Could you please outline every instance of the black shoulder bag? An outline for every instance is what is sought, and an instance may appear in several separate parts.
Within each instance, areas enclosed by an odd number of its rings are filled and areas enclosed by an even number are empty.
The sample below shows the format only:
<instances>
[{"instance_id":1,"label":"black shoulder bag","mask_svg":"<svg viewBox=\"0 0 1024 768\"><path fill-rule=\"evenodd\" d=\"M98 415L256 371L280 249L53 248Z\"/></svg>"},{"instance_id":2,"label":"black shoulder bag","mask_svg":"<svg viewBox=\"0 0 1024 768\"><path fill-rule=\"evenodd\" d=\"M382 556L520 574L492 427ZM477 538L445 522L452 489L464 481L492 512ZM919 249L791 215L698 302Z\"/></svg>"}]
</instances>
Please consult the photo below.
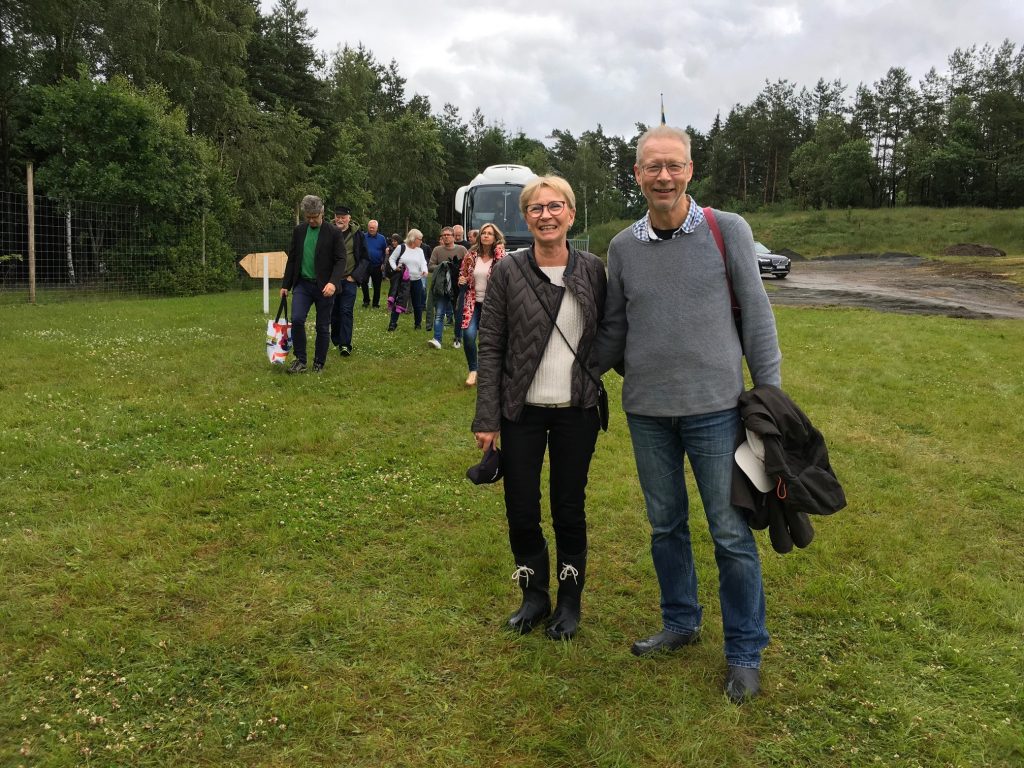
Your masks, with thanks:
<instances>
[{"instance_id":1,"label":"black shoulder bag","mask_svg":"<svg viewBox=\"0 0 1024 768\"><path fill-rule=\"evenodd\" d=\"M557 324L555 315L551 314L529 277L521 262L516 262L526 281L532 290L551 321L553 326L570 350L582 369L597 387L598 393L598 401L597 405L602 431L608 431L609 415L609 406L607 393L600 378L594 376L586 365L579 357L576 351L568 341ZM561 290L563 295L565 290L564 285Z\"/></svg>"},{"instance_id":2,"label":"black shoulder bag","mask_svg":"<svg viewBox=\"0 0 1024 768\"><path fill-rule=\"evenodd\" d=\"M406 244L402 243L399 249L395 268L390 267L390 258L385 258L382 264L382 272L385 277L390 279L392 277L396 274L400 274L402 267L401 258L406 248Z\"/></svg>"}]
</instances>

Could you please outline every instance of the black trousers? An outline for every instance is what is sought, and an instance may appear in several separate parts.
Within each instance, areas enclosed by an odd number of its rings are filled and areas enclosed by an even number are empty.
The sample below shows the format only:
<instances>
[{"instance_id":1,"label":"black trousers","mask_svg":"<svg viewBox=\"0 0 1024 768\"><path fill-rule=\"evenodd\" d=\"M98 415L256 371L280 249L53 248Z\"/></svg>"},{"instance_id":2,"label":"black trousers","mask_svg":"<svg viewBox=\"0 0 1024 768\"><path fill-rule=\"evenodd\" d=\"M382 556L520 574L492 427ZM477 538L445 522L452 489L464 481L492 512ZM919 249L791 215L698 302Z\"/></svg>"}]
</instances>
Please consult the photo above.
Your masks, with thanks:
<instances>
[{"instance_id":1,"label":"black trousers","mask_svg":"<svg viewBox=\"0 0 1024 768\"><path fill-rule=\"evenodd\" d=\"M511 549L517 560L534 555L544 547L544 538L541 528L541 473L546 449L550 460L549 493L552 521L557 549L566 554L578 554L587 548L585 493L589 469L599 429L599 419L596 408L546 408L526 405L517 423L502 418L501 443L504 491Z\"/></svg>"},{"instance_id":2,"label":"black trousers","mask_svg":"<svg viewBox=\"0 0 1024 768\"><path fill-rule=\"evenodd\" d=\"M380 295L382 279L382 265L371 265L368 275L368 279L361 287L364 307L370 304L370 295L369 288L372 283L373 291L372 307L379 307L380 303Z\"/></svg>"}]
</instances>

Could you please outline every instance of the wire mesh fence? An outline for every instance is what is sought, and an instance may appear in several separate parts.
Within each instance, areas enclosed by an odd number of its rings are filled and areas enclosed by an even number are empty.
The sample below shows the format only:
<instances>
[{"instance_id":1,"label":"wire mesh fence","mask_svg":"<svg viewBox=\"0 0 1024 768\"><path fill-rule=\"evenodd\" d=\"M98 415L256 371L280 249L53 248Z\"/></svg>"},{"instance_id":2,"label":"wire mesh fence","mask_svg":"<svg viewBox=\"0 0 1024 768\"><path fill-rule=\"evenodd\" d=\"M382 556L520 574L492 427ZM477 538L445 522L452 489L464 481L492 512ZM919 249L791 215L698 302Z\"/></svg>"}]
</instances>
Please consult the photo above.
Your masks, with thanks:
<instances>
[{"instance_id":1,"label":"wire mesh fence","mask_svg":"<svg viewBox=\"0 0 1024 768\"><path fill-rule=\"evenodd\" d=\"M238 261L248 253L287 249L293 224L289 222L271 222L226 233L220 223L199 215L189 222L172 221L139 207L105 202L65 201L34 195L30 201L27 193L0 191L0 304L60 301L78 299L167 295L259 286L238 267ZM31 208L33 227L28 226Z\"/></svg>"},{"instance_id":2,"label":"wire mesh fence","mask_svg":"<svg viewBox=\"0 0 1024 768\"><path fill-rule=\"evenodd\" d=\"M254 221L225 230L221 222L199 215L185 222L174 221L139 206L105 202L67 201L36 195L30 199L25 192L0 191L0 305L141 296L196 294L229 288L256 289L262 284L245 273L238 264L247 254L286 250L290 243L294 220ZM590 237L572 239L573 246L587 251Z\"/></svg>"}]
</instances>

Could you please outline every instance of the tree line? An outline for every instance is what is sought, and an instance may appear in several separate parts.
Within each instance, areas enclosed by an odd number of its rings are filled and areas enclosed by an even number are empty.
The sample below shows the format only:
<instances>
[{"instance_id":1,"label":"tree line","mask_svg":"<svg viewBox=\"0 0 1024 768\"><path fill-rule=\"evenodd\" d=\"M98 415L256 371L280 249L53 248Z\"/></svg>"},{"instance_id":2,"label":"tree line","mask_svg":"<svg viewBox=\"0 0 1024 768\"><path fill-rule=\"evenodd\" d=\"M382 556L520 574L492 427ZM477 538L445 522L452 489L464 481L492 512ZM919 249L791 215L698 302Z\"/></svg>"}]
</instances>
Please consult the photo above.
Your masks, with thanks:
<instances>
[{"instance_id":1,"label":"tree line","mask_svg":"<svg viewBox=\"0 0 1024 768\"><path fill-rule=\"evenodd\" d=\"M209 273L205 288L224 283L233 270L233 243L271 239L274 228L293 220L296 200L310 192L350 205L359 221L377 217L387 232L416 226L430 234L454 219L453 192L489 164L512 162L566 176L578 194L577 229L640 214L644 207L632 177L635 141L647 126L638 122L631 137L607 135L600 124L578 135L555 128L546 142L512 131L473 105L444 104L438 111L422 94L409 93L396 61L382 63L362 43L322 55L313 45L315 31L295 0L281 0L266 14L256 0L7 0L0 8L0 189L23 188L25 162L35 163L38 190L53 198L115 201L152 215L139 217L139 225L165 244L168 270L185 269L191 247L201 235ZM840 81L819 80L811 89L783 80L768 83L749 105L738 104L704 131L690 125L696 173L692 191L701 203L742 210L782 204L800 207L931 205L1024 206L1024 53L1008 40L997 47L958 49L949 56L946 75L933 69L915 86L906 70L894 66L879 82L850 89Z\"/></svg>"}]
</instances>

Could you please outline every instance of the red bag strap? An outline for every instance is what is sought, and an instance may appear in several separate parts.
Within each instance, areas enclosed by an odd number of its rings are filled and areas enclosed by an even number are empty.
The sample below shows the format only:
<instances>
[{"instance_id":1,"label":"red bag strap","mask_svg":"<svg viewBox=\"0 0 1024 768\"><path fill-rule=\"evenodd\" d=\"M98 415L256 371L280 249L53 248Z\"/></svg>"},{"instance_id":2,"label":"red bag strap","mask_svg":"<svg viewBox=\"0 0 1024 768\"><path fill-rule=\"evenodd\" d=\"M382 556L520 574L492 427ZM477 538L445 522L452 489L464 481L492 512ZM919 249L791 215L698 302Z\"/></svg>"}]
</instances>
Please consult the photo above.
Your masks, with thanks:
<instances>
[{"instance_id":1,"label":"red bag strap","mask_svg":"<svg viewBox=\"0 0 1024 768\"><path fill-rule=\"evenodd\" d=\"M719 251L725 267L725 274L729 292L732 310L738 333L740 331L741 323L741 310L737 299L733 289L725 246L723 237L713 210L711 207L703 207L703 212ZM740 337L742 340L742 333Z\"/></svg>"}]
</instances>

